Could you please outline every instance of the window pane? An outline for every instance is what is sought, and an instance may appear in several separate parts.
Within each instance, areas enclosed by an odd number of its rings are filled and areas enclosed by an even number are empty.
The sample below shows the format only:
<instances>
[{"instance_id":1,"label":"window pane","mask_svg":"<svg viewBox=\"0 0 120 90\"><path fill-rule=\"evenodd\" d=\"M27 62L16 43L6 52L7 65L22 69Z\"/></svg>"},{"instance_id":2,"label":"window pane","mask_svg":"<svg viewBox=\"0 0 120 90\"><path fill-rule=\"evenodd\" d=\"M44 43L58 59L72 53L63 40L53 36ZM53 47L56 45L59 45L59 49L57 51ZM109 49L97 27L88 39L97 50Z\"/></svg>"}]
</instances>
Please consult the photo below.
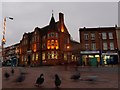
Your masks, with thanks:
<instances>
[{"instance_id":1,"label":"window pane","mask_svg":"<svg viewBox=\"0 0 120 90\"><path fill-rule=\"evenodd\" d=\"M38 52L36 55L36 62L38 59Z\"/></svg>"},{"instance_id":2,"label":"window pane","mask_svg":"<svg viewBox=\"0 0 120 90\"><path fill-rule=\"evenodd\" d=\"M94 50L96 50L96 44L94 43L91 44L91 49Z\"/></svg>"},{"instance_id":3,"label":"window pane","mask_svg":"<svg viewBox=\"0 0 120 90\"><path fill-rule=\"evenodd\" d=\"M64 60L67 60L67 55L68 54L64 53Z\"/></svg>"},{"instance_id":4,"label":"window pane","mask_svg":"<svg viewBox=\"0 0 120 90\"><path fill-rule=\"evenodd\" d=\"M34 61L34 54L32 54L32 61Z\"/></svg>"},{"instance_id":5,"label":"window pane","mask_svg":"<svg viewBox=\"0 0 120 90\"><path fill-rule=\"evenodd\" d=\"M111 31L109 34L109 39L113 39L113 33Z\"/></svg>"},{"instance_id":6,"label":"window pane","mask_svg":"<svg viewBox=\"0 0 120 90\"><path fill-rule=\"evenodd\" d=\"M89 36L88 34L84 34L84 39L87 40L88 40Z\"/></svg>"},{"instance_id":7,"label":"window pane","mask_svg":"<svg viewBox=\"0 0 120 90\"><path fill-rule=\"evenodd\" d=\"M95 40L95 33L91 33L91 40Z\"/></svg>"},{"instance_id":8,"label":"window pane","mask_svg":"<svg viewBox=\"0 0 120 90\"><path fill-rule=\"evenodd\" d=\"M110 50L114 50L114 43L112 42L110 42Z\"/></svg>"},{"instance_id":9,"label":"window pane","mask_svg":"<svg viewBox=\"0 0 120 90\"><path fill-rule=\"evenodd\" d=\"M85 45L85 49L89 49L89 44L86 43Z\"/></svg>"},{"instance_id":10,"label":"window pane","mask_svg":"<svg viewBox=\"0 0 120 90\"><path fill-rule=\"evenodd\" d=\"M51 51L51 59L54 59L54 51Z\"/></svg>"},{"instance_id":11,"label":"window pane","mask_svg":"<svg viewBox=\"0 0 120 90\"><path fill-rule=\"evenodd\" d=\"M102 39L107 39L106 33L102 33Z\"/></svg>"},{"instance_id":12,"label":"window pane","mask_svg":"<svg viewBox=\"0 0 120 90\"><path fill-rule=\"evenodd\" d=\"M42 56L42 60L45 60L45 53L43 51Z\"/></svg>"},{"instance_id":13,"label":"window pane","mask_svg":"<svg viewBox=\"0 0 120 90\"><path fill-rule=\"evenodd\" d=\"M50 59L50 52L48 52L48 59Z\"/></svg>"},{"instance_id":14,"label":"window pane","mask_svg":"<svg viewBox=\"0 0 120 90\"><path fill-rule=\"evenodd\" d=\"M108 49L107 44L106 42L103 42L103 49L106 50Z\"/></svg>"}]
</instances>

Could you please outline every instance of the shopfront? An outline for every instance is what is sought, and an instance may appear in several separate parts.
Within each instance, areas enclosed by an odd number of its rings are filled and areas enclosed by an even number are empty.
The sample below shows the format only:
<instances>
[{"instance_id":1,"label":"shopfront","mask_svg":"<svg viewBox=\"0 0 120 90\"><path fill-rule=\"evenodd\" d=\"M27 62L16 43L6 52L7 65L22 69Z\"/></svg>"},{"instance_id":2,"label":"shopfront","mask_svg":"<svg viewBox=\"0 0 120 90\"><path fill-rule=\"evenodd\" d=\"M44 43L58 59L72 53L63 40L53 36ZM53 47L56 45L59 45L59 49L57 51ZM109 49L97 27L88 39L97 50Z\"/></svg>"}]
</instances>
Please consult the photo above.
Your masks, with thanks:
<instances>
[{"instance_id":1,"label":"shopfront","mask_svg":"<svg viewBox=\"0 0 120 90\"><path fill-rule=\"evenodd\" d=\"M118 53L102 53L102 57L103 59L104 65L113 65L118 64Z\"/></svg>"},{"instance_id":2,"label":"shopfront","mask_svg":"<svg viewBox=\"0 0 120 90\"><path fill-rule=\"evenodd\" d=\"M100 52L98 51L81 51L81 65L86 66L96 66L100 65Z\"/></svg>"}]
</instances>

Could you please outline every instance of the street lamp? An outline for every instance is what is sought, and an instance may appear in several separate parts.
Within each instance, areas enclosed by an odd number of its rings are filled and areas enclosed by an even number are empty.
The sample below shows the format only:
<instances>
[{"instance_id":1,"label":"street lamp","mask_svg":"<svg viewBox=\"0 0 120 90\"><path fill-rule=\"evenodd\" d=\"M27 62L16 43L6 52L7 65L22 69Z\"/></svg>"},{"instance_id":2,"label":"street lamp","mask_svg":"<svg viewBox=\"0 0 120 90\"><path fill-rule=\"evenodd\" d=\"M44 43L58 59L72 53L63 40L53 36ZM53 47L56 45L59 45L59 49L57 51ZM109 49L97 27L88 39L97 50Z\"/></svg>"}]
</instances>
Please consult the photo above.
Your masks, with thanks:
<instances>
[{"instance_id":1,"label":"street lamp","mask_svg":"<svg viewBox=\"0 0 120 90\"><path fill-rule=\"evenodd\" d=\"M4 17L3 26L3 37L1 41L2 46L1 44L2 48L2 58L4 61L4 53L3 55L4 49L4 45L6 41L5 37L6 27L6 20L9 19L13 20L13 18L11 17Z\"/></svg>"}]
</instances>

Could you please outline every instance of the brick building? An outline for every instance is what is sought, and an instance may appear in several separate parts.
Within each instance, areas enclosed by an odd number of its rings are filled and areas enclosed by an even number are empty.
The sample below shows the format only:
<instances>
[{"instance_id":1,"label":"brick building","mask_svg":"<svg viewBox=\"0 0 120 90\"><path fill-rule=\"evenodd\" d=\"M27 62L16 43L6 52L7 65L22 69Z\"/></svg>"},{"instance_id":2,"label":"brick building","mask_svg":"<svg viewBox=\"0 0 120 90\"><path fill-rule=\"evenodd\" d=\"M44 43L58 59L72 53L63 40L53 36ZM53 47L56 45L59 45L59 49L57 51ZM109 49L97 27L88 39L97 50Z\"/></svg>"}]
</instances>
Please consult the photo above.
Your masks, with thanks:
<instances>
[{"instance_id":1,"label":"brick building","mask_svg":"<svg viewBox=\"0 0 120 90\"><path fill-rule=\"evenodd\" d=\"M84 65L91 65L95 66L98 65L113 64L117 64L118 62L118 45L116 31L116 27L105 27L93 28L89 28L83 27L85 28L80 28L79 31L80 36L81 50L81 64Z\"/></svg>"},{"instance_id":2,"label":"brick building","mask_svg":"<svg viewBox=\"0 0 120 90\"><path fill-rule=\"evenodd\" d=\"M25 33L24 34L22 40L20 40L19 50L20 58L19 64L22 65L31 65L35 66L42 65L55 65L69 63L75 61L73 62L77 62L78 56L74 53L72 53L73 48L75 44L72 44L73 41L70 39L71 37L65 25L64 20L64 15L63 13L59 13L59 21L55 22L55 20L53 14L52 15L49 25L46 26L42 28L36 27L34 31L33 32ZM78 42L77 44L79 44ZM75 58L72 58L73 57Z\"/></svg>"}]
</instances>

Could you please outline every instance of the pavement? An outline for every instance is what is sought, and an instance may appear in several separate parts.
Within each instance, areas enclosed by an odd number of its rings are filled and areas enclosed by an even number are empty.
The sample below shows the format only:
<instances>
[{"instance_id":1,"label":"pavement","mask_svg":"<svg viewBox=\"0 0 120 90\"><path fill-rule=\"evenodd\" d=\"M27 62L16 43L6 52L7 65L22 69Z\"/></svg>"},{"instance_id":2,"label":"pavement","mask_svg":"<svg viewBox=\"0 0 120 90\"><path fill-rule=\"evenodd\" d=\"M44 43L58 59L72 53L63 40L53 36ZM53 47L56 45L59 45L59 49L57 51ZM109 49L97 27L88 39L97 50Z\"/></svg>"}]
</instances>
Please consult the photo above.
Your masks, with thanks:
<instances>
[{"instance_id":1,"label":"pavement","mask_svg":"<svg viewBox=\"0 0 120 90\"><path fill-rule=\"evenodd\" d=\"M15 72L13 76L10 71L11 69L11 67L2 67L2 88L55 88L54 79L54 75L57 74L58 74L62 82L60 86L60 88L118 88L118 66L114 66L98 67L84 67L78 66L80 67L72 66L43 66L39 67L14 67ZM35 82L38 76L40 76L41 73L45 74L44 75L45 80L43 84L39 87L37 87L35 86ZM20 73L20 69L21 69L26 73L25 76L26 77L24 81L20 83L18 83L14 82L17 77L18 77ZM70 78L75 72L80 72L81 76L79 80L71 80ZM5 71L7 71L10 75L9 79L7 81L4 76ZM94 81L90 81L84 80L89 77L96 77L96 79ZM0 77L1 79L1 74Z\"/></svg>"}]
</instances>

